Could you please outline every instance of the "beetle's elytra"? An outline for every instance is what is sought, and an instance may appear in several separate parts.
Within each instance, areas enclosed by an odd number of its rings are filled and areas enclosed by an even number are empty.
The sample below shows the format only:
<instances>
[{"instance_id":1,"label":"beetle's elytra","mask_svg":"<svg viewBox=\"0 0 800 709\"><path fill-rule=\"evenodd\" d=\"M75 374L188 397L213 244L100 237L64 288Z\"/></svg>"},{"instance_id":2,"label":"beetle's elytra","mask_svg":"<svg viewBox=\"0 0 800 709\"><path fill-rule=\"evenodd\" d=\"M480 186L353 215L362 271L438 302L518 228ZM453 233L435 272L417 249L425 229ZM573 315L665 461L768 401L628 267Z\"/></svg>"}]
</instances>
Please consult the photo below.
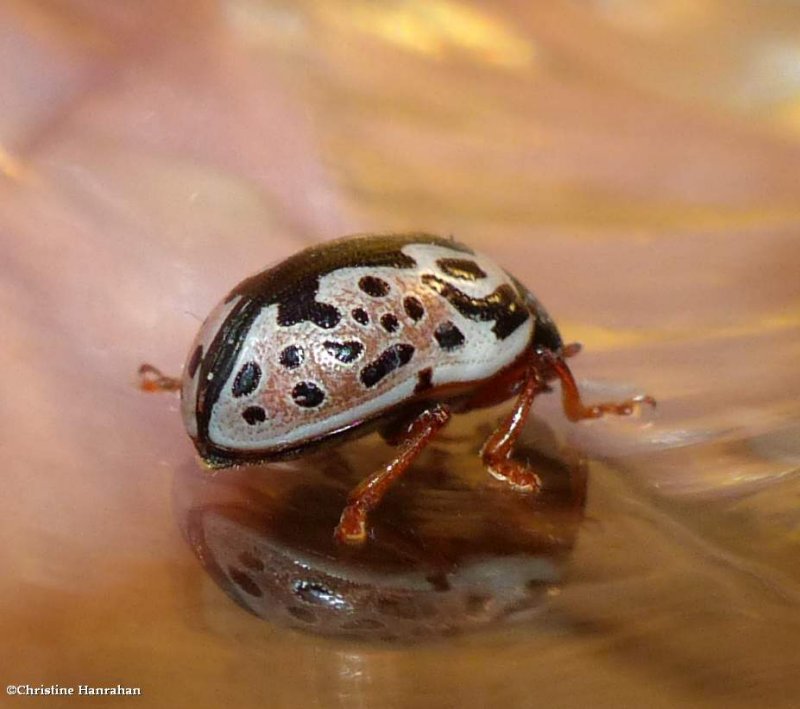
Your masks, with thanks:
<instances>
[{"instance_id":1,"label":"beetle's elytra","mask_svg":"<svg viewBox=\"0 0 800 709\"><path fill-rule=\"evenodd\" d=\"M147 364L141 368L144 389L181 389L183 422L203 461L214 469L300 455L320 445L382 427L403 433L391 439L397 446L396 457L353 490L335 533L339 542L360 543L367 537L367 515L452 415L519 396L512 412L484 444L480 454L490 474L518 489L534 491L540 486L536 473L510 455L536 394L547 389L547 380L560 379L565 412L572 421L609 414L629 414L639 402L655 403L651 397L584 406L565 359L580 348L564 345L555 323L532 294L490 259L453 240L422 234L349 237L311 247L238 284L207 318L191 348L181 383L163 376Z\"/></svg>"}]
</instances>

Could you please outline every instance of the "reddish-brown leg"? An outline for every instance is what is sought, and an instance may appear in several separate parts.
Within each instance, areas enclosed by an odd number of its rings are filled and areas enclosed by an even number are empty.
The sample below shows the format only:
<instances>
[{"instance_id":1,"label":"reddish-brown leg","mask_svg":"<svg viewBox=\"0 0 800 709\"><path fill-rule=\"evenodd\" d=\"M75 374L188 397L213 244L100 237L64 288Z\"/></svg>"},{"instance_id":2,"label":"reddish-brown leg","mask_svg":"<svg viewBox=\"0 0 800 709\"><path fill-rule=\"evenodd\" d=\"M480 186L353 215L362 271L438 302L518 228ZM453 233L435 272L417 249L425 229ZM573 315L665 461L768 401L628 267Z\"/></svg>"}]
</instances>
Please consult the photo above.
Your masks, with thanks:
<instances>
[{"instance_id":1,"label":"reddish-brown leg","mask_svg":"<svg viewBox=\"0 0 800 709\"><path fill-rule=\"evenodd\" d=\"M545 388L537 376L535 368L532 364L528 369L524 386L512 411L502 423L485 442L481 450L481 456L484 464L492 476L507 483L516 489L524 491L537 491L541 486L540 478L524 464L510 458L515 444L527 420L534 399L537 393Z\"/></svg>"},{"instance_id":2,"label":"reddish-brown leg","mask_svg":"<svg viewBox=\"0 0 800 709\"><path fill-rule=\"evenodd\" d=\"M139 377L139 386L141 390L148 392L167 392L178 391L181 387L181 383L179 379L166 376L157 368L146 363L141 365L138 371Z\"/></svg>"},{"instance_id":3,"label":"reddish-brown leg","mask_svg":"<svg viewBox=\"0 0 800 709\"><path fill-rule=\"evenodd\" d=\"M574 421L597 418L606 414L629 415L640 405L645 403L655 407L656 402L653 397L646 395L639 396L620 402L606 402L590 405L584 405L574 378L568 366L562 357L555 353L545 350L537 353L539 357L560 380L562 392L562 403L565 414L569 420Z\"/></svg>"},{"instance_id":4,"label":"reddish-brown leg","mask_svg":"<svg viewBox=\"0 0 800 709\"><path fill-rule=\"evenodd\" d=\"M391 486L412 464L439 430L446 425L451 416L449 408L443 405L437 405L422 412L409 426L406 434L400 442L400 449L396 458L379 470L364 479L348 496L348 504L344 509L333 536L338 542L355 545L363 543L366 539L367 514L376 507Z\"/></svg>"},{"instance_id":5,"label":"reddish-brown leg","mask_svg":"<svg viewBox=\"0 0 800 709\"><path fill-rule=\"evenodd\" d=\"M540 478L524 464L511 458L514 446L526 422L536 393L550 390L543 378L552 373L561 380L563 408L568 418L572 421L599 417L607 413L625 415L632 413L638 405L645 403L655 406L655 400L649 396L641 396L617 403L601 403L589 406L583 405L577 385L564 359L576 355L580 350L580 344L566 345L560 355L546 350L533 353L525 384L511 413L486 441L481 452L482 459L490 473L496 478L507 482L516 489L527 491L537 491L541 485Z\"/></svg>"}]
</instances>

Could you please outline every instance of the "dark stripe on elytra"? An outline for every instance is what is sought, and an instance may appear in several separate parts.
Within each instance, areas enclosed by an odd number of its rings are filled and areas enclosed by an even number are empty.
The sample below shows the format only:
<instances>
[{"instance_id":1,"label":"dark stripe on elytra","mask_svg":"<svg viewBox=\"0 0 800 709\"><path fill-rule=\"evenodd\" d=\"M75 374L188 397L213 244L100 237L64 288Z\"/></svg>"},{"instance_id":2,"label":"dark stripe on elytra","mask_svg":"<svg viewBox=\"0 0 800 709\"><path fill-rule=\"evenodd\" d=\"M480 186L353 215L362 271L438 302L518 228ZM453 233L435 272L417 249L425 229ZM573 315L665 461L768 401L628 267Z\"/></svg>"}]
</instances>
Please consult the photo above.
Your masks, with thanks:
<instances>
[{"instance_id":1,"label":"dark stripe on elytra","mask_svg":"<svg viewBox=\"0 0 800 709\"><path fill-rule=\"evenodd\" d=\"M313 300L313 296L304 293L298 295L298 300L285 306L279 305L277 321L280 326L285 327L308 321L323 329L333 329L341 319L341 312L334 306Z\"/></svg>"},{"instance_id":2,"label":"dark stripe on elytra","mask_svg":"<svg viewBox=\"0 0 800 709\"><path fill-rule=\"evenodd\" d=\"M492 330L496 337L501 340L506 338L528 319L529 312L518 292L510 285L504 284L484 298L478 298L467 295L451 284L432 274L424 274L421 282L443 297L457 309L460 314L474 321L484 322L494 320Z\"/></svg>"},{"instance_id":3,"label":"dark stripe on elytra","mask_svg":"<svg viewBox=\"0 0 800 709\"><path fill-rule=\"evenodd\" d=\"M198 345L195 349L191 357L187 366L187 373L190 379L193 378L201 362L203 353L203 345Z\"/></svg>"},{"instance_id":4,"label":"dark stripe on elytra","mask_svg":"<svg viewBox=\"0 0 800 709\"><path fill-rule=\"evenodd\" d=\"M360 375L361 380L364 385L369 388L378 384L381 380L392 372L408 363L414 354L415 348L409 344L402 343L394 345L386 349L374 360L368 364L361 370Z\"/></svg>"},{"instance_id":5,"label":"dark stripe on elytra","mask_svg":"<svg viewBox=\"0 0 800 709\"><path fill-rule=\"evenodd\" d=\"M210 443L208 433L211 412L232 372L234 364L240 351L247 333L253 322L261 310L261 304L254 300L243 300L236 304L220 327L201 363L196 402L197 434L197 443L198 451L203 458L217 461L230 460L227 465L235 464L235 456L226 457L225 450ZM213 374L213 378L209 381L208 374Z\"/></svg>"},{"instance_id":6,"label":"dark stripe on elytra","mask_svg":"<svg viewBox=\"0 0 800 709\"><path fill-rule=\"evenodd\" d=\"M235 377L232 389L233 396L238 398L252 393L257 387L261 377L261 369L257 363L251 361L246 363L239 371Z\"/></svg>"},{"instance_id":7,"label":"dark stripe on elytra","mask_svg":"<svg viewBox=\"0 0 800 709\"><path fill-rule=\"evenodd\" d=\"M458 348L464 344L465 340L465 336L457 326L451 321L446 321L438 326L434 332L434 336L442 350L450 351Z\"/></svg>"},{"instance_id":8,"label":"dark stripe on elytra","mask_svg":"<svg viewBox=\"0 0 800 709\"><path fill-rule=\"evenodd\" d=\"M534 318L534 334L531 344L534 349L547 349L554 352L560 352L563 347L563 341L557 326L547 311L538 299L516 278L506 272L509 279L514 285L521 297L527 308Z\"/></svg>"},{"instance_id":9,"label":"dark stripe on elytra","mask_svg":"<svg viewBox=\"0 0 800 709\"><path fill-rule=\"evenodd\" d=\"M295 254L279 264L247 279L234 288L225 299L226 303L241 295L241 301L234 306L209 345L207 354L201 362L196 404L197 432L197 444L200 455L217 467L228 467L236 464L238 458L225 448L214 445L208 439L211 412L232 372L234 365L251 326L264 307L278 304L280 322L301 321L304 315L303 308L293 308L293 301L313 302L318 291L320 278L334 271L348 267L376 267L413 268L417 262L400 251L403 247L413 244L436 245L471 254L469 248L453 240L422 233L417 234L376 236L360 238L347 238L314 246ZM211 373L215 376L209 381L207 375Z\"/></svg>"},{"instance_id":10,"label":"dark stripe on elytra","mask_svg":"<svg viewBox=\"0 0 800 709\"><path fill-rule=\"evenodd\" d=\"M237 295L259 299L264 306L277 303L279 307L278 316L279 325L288 326L308 320L326 329L336 326L340 317L334 306L316 301L320 278L342 268L385 267L403 269L416 267L415 260L402 252L402 248L411 244L424 244L441 246L471 254L468 248L454 241L427 234L410 234L352 238L325 243L312 247L292 256L276 266L266 270L244 281L228 295L228 301Z\"/></svg>"},{"instance_id":11,"label":"dark stripe on elytra","mask_svg":"<svg viewBox=\"0 0 800 709\"><path fill-rule=\"evenodd\" d=\"M436 261L437 266L447 275L460 280L471 281L486 278L487 274L480 268L476 262L466 259L443 258Z\"/></svg>"},{"instance_id":12,"label":"dark stripe on elytra","mask_svg":"<svg viewBox=\"0 0 800 709\"><path fill-rule=\"evenodd\" d=\"M364 349L363 345L359 341L353 340L341 342L327 341L323 343L326 350L339 361L343 363L351 363L360 357Z\"/></svg>"}]
</instances>

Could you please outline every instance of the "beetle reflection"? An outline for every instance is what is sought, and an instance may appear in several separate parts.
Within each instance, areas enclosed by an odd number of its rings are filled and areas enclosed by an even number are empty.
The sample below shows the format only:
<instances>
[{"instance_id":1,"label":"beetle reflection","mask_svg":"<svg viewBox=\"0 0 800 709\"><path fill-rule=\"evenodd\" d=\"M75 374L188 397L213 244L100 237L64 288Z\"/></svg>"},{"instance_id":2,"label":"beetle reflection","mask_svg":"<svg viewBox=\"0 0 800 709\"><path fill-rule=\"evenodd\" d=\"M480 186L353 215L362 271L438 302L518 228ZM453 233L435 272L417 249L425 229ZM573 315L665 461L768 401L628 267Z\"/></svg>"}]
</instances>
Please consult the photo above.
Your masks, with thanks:
<instances>
[{"instance_id":1,"label":"beetle reflection","mask_svg":"<svg viewBox=\"0 0 800 709\"><path fill-rule=\"evenodd\" d=\"M248 467L210 477L192 462L175 479L176 509L182 530L206 570L229 596L255 615L275 623L324 634L401 641L446 635L530 617L543 607L545 595L562 581L583 515L586 486L586 462L559 444L551 430L539 419L531 419L518 444L518 455L532 466L542 478L543 488L538 495L511 492L500 482L487 477L474 448L494 423L497 411L470 414L426 451L412 472L387 497L372 525L370 543L356 548L337 545L329 533L351 486L384 455L386 444L376 435L347 443L332 451L292 462Z\"/></svg>"}]
</instances>

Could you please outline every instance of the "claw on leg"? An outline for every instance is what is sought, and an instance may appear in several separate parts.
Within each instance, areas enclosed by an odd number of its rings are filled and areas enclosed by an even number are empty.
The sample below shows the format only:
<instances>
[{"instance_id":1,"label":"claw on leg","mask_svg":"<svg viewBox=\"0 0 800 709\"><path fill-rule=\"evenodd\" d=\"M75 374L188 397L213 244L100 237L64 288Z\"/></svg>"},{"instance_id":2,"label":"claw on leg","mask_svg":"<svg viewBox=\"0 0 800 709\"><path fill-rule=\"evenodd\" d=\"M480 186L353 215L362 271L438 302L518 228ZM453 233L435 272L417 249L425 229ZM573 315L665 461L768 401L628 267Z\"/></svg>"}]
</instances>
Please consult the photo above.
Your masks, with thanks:
<instances>
[{"instance_id":1,"label":"claw on leg","mask_svg":"<svg viewBox=\"0 0 800 709\"><path fill-rule=\"evenodd\" d=\"M541 488L541 480L539 476L520 462L509 459L496 462L486 467L490 474L495 478L506 483L514 489L523 492L538 492Z\"/></svg>"},{"instance_id":2,"label":"claw on leg","mask_svg":"<svg viewBox=\"0 0 800 709\"><path fill-rule=\"evenodd\" d=\"M140 366L138 371L139 379L139 387L142 391L149 392L171 392L180 390L181 386L180 380L176 378L166 376L157 368L149 364L145 363Z\"/></svg>"},{"instance_id":3,"label":"claw on leg","mask_svg":"<svg viewBox=\"0 0 800 709\"><path fill-rule=\"evenodd\" d=\"M366 529L367 513L367 508L357 503L349 503L344 509L334 533L335 540L341 544L358 545L362 544L366 539L367 533Z\"/></svg>"}]
</instances>

